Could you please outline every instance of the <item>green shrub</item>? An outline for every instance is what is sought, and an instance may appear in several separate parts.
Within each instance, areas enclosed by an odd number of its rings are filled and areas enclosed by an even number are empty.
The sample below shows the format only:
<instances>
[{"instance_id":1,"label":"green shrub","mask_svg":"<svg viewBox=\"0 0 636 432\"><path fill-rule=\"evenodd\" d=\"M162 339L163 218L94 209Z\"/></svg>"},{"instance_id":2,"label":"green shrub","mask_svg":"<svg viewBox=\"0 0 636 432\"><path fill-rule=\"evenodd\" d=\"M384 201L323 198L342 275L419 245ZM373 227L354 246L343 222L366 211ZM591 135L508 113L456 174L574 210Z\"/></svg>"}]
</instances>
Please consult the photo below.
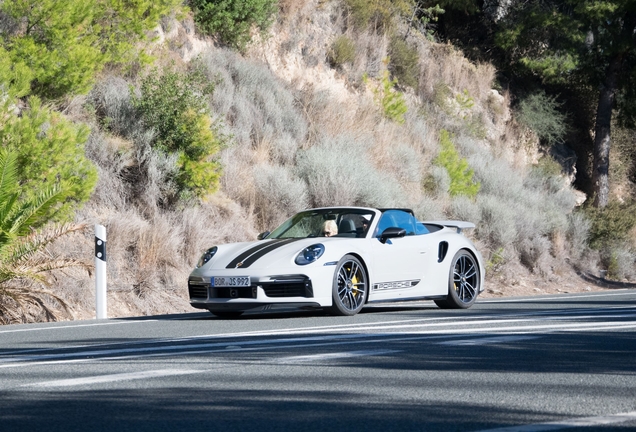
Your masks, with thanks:
<instances>
[{"instance_id":1,"label":"green shrub","mask_svg":"<svg viewBox=\"0 0 636 432\"><path fill-rule=\"evenodd\" d=\"M75 0L6 0L0 4L0 11L15 21L28 23L23 32L5 35L4 45L12 62L28 66L32 78L30 84L32 92L45 98L56 99L69 94L83 94L89 91L97 75L107 63L120 64L138 60L144 57L138 46L138 42L146 40L148 31L157 25L160 17L171 12L181 4L181 0L134 0L123 2L116 0L97 0L93 1Z\"/></svg>"},{"instance_id":2,"label":"green shrub","mask_svg":"<svg viewBox=\"0 0 636 432\"><path fill-rule=\"evenodd\" d=\"M355 59L356 50L353 41L345 35L341 35L335 39L331 46L327 55L328 60L332 67L340 67L347 63L352 63Z\"/></svg>"},{"instance_id":3,"label":"green shrub","mask_svg":"<svg viewBox=\"0 0 636 432\"><path fill-rule=\"evenodd\" d=\"M216 190L220 174L220 164L212 158L222 147L224 139L217 126L212 124L205 97L213 92L213 86L199 69L184 74L169 70L160 75L156 69L142 80L140 97L133 97L132 102L139 112L146 126L155 130L156 134L153 143L153 148L166 153L177 153L180 172L176 179L181 194L186 196L190 194L201 197Z\"/></svg>"},{"instance_id":4,"label":"green shrub","mask_svg":"<svg viewBox=\"0 0 636 432\"><path fill-rule=\"evenodd\" d=\"M435 84L434 87L433 100L435 104L439 107L445 112L449 114L451 113L451 109L449 101L452 95L452 91L449 86L445 83L440 81Z\"/></svg>"},{"instance_id":5,"label":"green shrub","mask_svg":"<svg viewBox=\"0 0 636 432\"><path fill-rule=\"evenodd\" d=\"M377 0L373 1L363 0L345 0L345 4L351 17L353 25L358 29L365 30L370 26L376 31L381 33L389 30L393 27L392 18L395 15L410 16L414 6L414 0Z\"/></svg>"},{"instance_id":6,"label":"green shrub","mask_svg":"<svg viewBox=\"0 0 636 432\"><path fill-rule=\"evenodd\" d=\"M434 161L435 164L446 169L450 177L450 182L449 192L451 196L464 195L470 197L475 197L480 190L480 183L474 181L474 171L470 168L466 159L461 158L452 141L451 134L443 128L440 133L440 143L441 149Z\"/></svg>"},{"instance_id":7,"label":"green shrub","mask_svg":"<svg viewBox=\"0 0 636 432\"><path fill-rule=\"evenodd\" d=\"M405 121L404 115L408 109L404 97L402 93L394 89L395 85L397 84L397 80L390 80L388 71L385 71L380 82L376 88L372 89L376 102L380 104L383 113L385 117L402 125ZM367 82L368 79L365 73L363 77L363 81Z\"/></svg>"},{"instance_id":8,"label":"green shrub","mask_svg":"<svg viewBox=\"0 0 636 432\"><path fill-rule=\"evenodd\" d=\"M561 105L556 99L556 97L550 96L541 91L532 94L520 102L519 107L519 121L530 129L544 142L550 146L563 140L563 138L567 131L567 116L560 111Z\"/></svg>"},{"instance_id":9,"label":"green shrub","mask_svg":"<svg viewBox=\"0 0 636 432\"><path fill-rule=\"evenodd\" d=\"M625 242L628 238L628 234L636 225L636 202L628 203L611 202L604 208L586 207L585 212L591 223L589 234L589 241L591 247L598 250L616 245Z\"/></svg>"},{"instance_id":10,"label":"green shrub","mask_svg":"<svg viewBox=\"0 0 636 432\"><path fill-rule=\"evenodd\" d=\"M77 206L87 201L95 186L97 179L96 168L85 158L84 145L88 137L89 130L86 126L73 124L62 115L51 111L41 103L37 97L30 97L28 101L28 107L18 115L8 114L0 124L0 141L6 150L16 153L20 184L22 188L21 198L32 199L42 193L43 189L58 186L62 189L55 206L48 208L42 223L52 219L62 221L69 220ZM6 113L9 102L5 102L3 107Z\"/></svg>"},{"instance_id":11,"label":"green shrub","mask_svg":"<svg viewBox=\"0 0 636 432\"><path fill-rule=\"evenodd\" d=\"M402 84L417 89L419 82L420 67L419 66L419 55L417 49L411 46L399 36L395 35L390 39L389 50L390 61L389 68L393 76Z\"/></svg>"},{"instance_id":12,"label":"green shrub","mask_svg":"<svg viewBox=\"0 0 636 432\"><path fill-rule=\"evenodd\" d=\"M264 31L268 28L272 21L277 8L277 0L192 0L196 23L204 33L211 35L218 35L223 42L232 47L243 49L250 40L250 30L255 25L259 30Z\"/></svg>"}]
</instances>

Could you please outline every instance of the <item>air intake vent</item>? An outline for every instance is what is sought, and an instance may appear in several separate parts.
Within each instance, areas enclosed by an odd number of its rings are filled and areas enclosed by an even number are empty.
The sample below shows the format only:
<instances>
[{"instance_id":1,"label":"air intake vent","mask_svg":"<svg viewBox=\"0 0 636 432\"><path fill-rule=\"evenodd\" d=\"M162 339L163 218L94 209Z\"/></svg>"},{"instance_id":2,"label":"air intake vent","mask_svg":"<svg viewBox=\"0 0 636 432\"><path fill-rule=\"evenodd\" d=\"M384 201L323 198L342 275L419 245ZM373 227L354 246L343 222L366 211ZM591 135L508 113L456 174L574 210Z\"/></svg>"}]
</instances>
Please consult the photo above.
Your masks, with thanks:
<instances>
[{"instance_id":1,"label":"air intake vent","mask_svg":"<svg viewBox=\"0 0 636 432\"><path fill-rule=\"evenodd\" d=\"M440 263L444 260L446 255L448 251L448 242L444 241L440 242L438 252L438 262Z\"/></svg>"}]
</instances>

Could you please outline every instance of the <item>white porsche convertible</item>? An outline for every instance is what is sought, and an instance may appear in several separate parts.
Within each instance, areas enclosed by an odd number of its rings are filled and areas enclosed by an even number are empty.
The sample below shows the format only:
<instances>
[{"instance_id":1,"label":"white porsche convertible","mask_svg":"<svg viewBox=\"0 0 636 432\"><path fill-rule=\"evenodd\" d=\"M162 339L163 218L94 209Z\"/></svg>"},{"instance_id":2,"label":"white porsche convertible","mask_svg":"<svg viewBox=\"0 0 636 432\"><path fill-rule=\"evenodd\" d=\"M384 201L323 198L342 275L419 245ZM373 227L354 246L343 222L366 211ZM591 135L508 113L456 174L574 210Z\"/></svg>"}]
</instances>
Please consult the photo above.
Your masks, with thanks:
<instances>
[{"instance_id":1,"label":"white porsche convertible","mask_svg":"<svg viewBox=\"0 0 636 432\"><path fill-rule=\"evenodd\" d=\"M460 221L419 222L409 209L380 209L353 207L332 207L307 210L295 215L273 231L260 234L258 241L218 245L207 250L189 276L188 285L191 306L206 309L219 317L233 317L254 308L268 309L275 305L299 307L324 308L336 315L355 315L369 302L431 299L441 308L469 308L484 287L484 269L482 257L470 240L462 234L462 230L475 227L472 223Z\"/></svg>"}]
</instances>

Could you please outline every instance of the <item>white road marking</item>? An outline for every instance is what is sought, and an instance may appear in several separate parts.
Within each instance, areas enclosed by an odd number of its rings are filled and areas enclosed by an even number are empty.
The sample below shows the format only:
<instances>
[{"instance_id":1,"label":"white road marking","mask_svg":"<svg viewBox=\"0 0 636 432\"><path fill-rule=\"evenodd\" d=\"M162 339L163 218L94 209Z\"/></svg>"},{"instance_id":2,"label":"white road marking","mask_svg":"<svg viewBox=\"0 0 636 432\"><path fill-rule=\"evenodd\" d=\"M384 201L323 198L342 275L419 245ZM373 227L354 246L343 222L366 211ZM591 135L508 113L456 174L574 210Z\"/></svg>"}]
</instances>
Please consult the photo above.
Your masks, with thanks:
<instances>
[{"instance_id":1,"label":"white road marking","mask_svg":"<svg viewBox=\"0 0 636 432\"><path fill-rule=\"evenodd\" d=\"M308 355L285 357L278 359L277 363L287 364L288 363L296 363L317 362L325 360L329 360L367 356L376 356L401 352L401 350L364 350L362 351L339 352L335 353L324 353L312 355Z\"/></svg>"},{"instance_id":2,"label":"white road marking","mask_svg":"<svg viewBox=\"0 0 636 432\"><path fill-rule=\"evenodd\" d=\"M155 322L160 321L157 319L145 319L143 320L112 321L102 322L98 322L86 324L79 324L60 326L52 326L42 327L26 328L3 330L0 331L0 334L9 333L25 332L40 331L72 329L83 327L109 326L111 325L134 324L138 323Z\"/></svg>"},{"instance_id":3,"label":"white road marking","mask_svg":"<svg viewBox=\"0 0 636 432\"><path fill-rule=\"evenodd\" d=\"M65 387L86 385L125 381L143 379L200 373L205 371L199 370L187 370L165 369L155 370L127 373L105 375L79 378L57 380L42 382L21 385L21 387Z\"/></svg>"},{"instance_id":4,"label":"white road marking","mask_svg":"<svg viewBox=\"0 0 636 432\"><path fill-rule=\"evenodd\" d=\"M576 427L585 427L614 424L634 420L636 420L636 411L611 415L576 418L552 422L543 423L528 425L515 426L498 428L476 431L477 432L536 432L551 431Z\"/></svg>"},{"instance_id":5,"label":"white road marking","mask_svg":"<svg viewBox=\"0 0 636 432\"><path fill-rule=\"evenodd\" d=\"M449 341L440 342L436 343L440 345L461 346L476 346L485 345L506 343L529 340L537 339L542 336L513 335L508 336L503 336L487 337L468 339L453 340Z\"/></svg>"},{"instance_id":6,"label":"white road marking","mask_svg":"<svg viewBox=\"0 0 636 432\"><path fill-rule=\"evenodd\" d=\"M606 328L611 329L625 329L636 328L636 322L590 322L588 323L560 323L529 326L521 325L495 328L487 327L481 328L475 327L467 329L439 329L433 330L424 328L406 329L399 333L382 333L346 334L258 340L241 342L241 346L253 346L252 350L263 350L279 348L284 344L289 347L338 345L343 343L381 343L410 340L418 340L439 337L458 337L471 334L481 335L506 334L531 334L540 331L545 332L570 331L598 331ZM51 354L4 358L0 363L0 368L9 368L68 362L78 362L77 357L83 357L82 361L154 356L190 355L223 351L233 351L227 349L229 342L206 342L208 343L167 345L154 347L110 349ZM87 360L85 357L98 357Z\"/></svg>"},{"instance_id":7,"label":"white road marking","mask_svg":"<svg viewBox=\"0 0 636 432\"><path fill-rule=\"evenodd\" d=\"M578 295L574 293L562 293L564 296L538 297L527 297L519 298L499 299L477 300L477 304L498 303L519 303L531 301L545 301L558 299L561 300L575 300L583 298L600 297L625 296L625 292L631 290L627 288L623 288L621 289L617 289L610 294L594 294Z\"/></svg>"}]
</instances>

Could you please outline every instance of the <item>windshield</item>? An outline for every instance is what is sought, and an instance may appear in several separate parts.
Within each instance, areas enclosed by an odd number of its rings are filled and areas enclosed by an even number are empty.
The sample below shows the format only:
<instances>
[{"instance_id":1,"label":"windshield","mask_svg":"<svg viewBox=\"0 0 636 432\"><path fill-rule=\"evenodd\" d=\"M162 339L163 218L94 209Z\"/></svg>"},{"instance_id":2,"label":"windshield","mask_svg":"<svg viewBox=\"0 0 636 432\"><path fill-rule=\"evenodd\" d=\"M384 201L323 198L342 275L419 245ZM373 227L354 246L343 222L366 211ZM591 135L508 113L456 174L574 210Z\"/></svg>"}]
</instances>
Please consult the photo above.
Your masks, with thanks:
<instances>
[{"instance_id":1,"label":"windshield","mask_svg":"<svg viewBox=\"0 0 636 432\"><path fill-rule=\"evenodd\" d=\"M294 238L317 237L340 237L361 238L365 237L374 216L374 212L362 209L333 209L311 210L299 213L294 216L273 231L267 238Z\"/></svg>"}]
</instances>

